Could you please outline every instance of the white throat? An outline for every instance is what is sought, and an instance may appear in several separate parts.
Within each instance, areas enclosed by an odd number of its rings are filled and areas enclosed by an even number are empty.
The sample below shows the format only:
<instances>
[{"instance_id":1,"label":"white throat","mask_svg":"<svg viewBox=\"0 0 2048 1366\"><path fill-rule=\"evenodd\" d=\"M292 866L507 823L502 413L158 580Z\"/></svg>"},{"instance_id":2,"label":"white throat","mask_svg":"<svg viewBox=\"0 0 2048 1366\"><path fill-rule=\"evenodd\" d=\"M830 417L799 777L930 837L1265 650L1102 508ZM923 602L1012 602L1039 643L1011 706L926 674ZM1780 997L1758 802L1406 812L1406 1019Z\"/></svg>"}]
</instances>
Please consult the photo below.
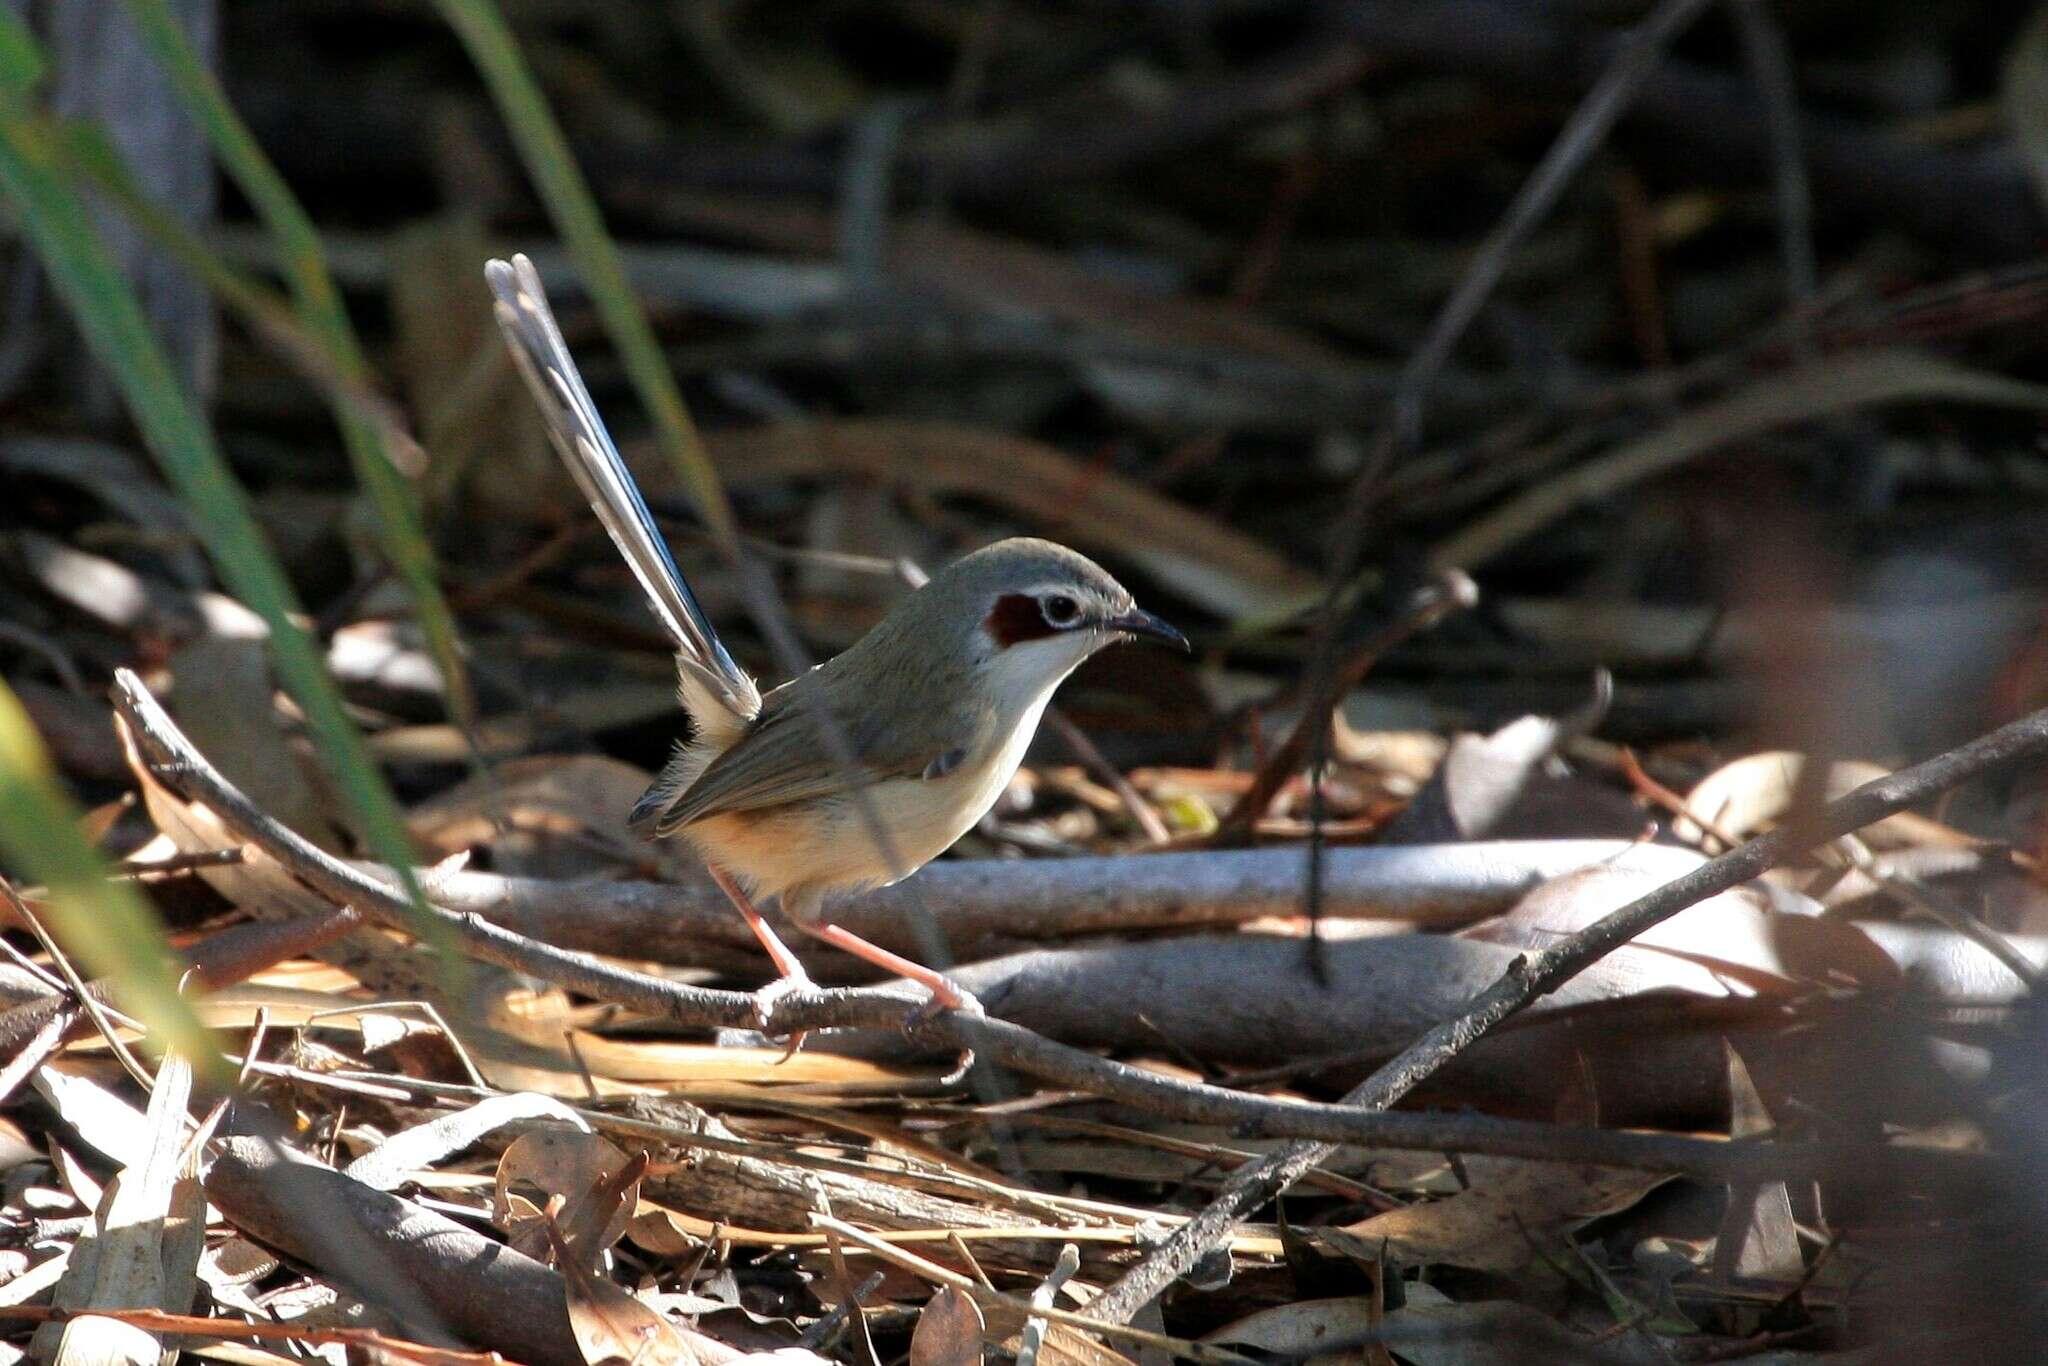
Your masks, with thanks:
<instances>
[{"instance_id":1,"label":"white throat","mask_svg":"<svg viewBox=\"0 0 2048 1366\"><path fill-rule=\"evenodd\" d=\"M983 667L983 683L1000 719L1027 731L1034 729L1053 692L1076 667L1087 659L1101 642L1090 632L1078 632L1021 642L996 652Z\"/></svg>"}]
</instances>

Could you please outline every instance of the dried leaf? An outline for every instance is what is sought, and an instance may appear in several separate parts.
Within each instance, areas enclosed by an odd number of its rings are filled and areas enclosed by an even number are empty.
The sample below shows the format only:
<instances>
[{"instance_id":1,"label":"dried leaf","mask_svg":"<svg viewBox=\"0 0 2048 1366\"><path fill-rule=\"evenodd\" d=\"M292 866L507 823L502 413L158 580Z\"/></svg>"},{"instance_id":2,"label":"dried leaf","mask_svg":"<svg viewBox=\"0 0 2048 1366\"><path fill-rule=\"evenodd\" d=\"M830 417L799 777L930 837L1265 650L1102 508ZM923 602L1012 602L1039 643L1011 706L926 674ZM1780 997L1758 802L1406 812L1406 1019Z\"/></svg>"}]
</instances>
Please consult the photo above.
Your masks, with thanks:
<instances>
[{"instance_id":1,"label":"dried leaf","mask_svg":"<svg viewBox=\"0 0 2048 1366\"><path fill-rule=\"evenodd\" d=\"M317 951L320 960L342 968L375 994L398 999L429 999L438 992L437 977L425 951L366 930L353 933ZM259 920L278 920L316 914L329 905L260 851L250 847L241 863L203 869L198 876L221 896ZM184 802L162 786L143 764L132 765L153 824L186 855L242 844L205 805Z\"/></svg>"},{"instance_id":2,"label":"dried leaf","mask_svg":"<svg viewBox=\"0 0 2048 1366\"><path fill-rule=\"evenodd\" d=\"M706 1336L676 1325L611 1281L593 1275L573 1259L564 1259L568 1313L572 1332L589 1366L615 1362L625 1366L722 1366L739 1358L741 1354Z\"/></svg>"},{"instance_id":3,"label":"dried leaf","mask_svg":"<svg viewBox=\"0 0 2048 1366\"><path fill-rule=\"evenodd\" d=\"M909 1357L911 1366L978 1366L982 1360L985 1335L985 1321L979 1308L969 1296L955 1286L945 1286L922 1308L912 1339Z\"/></svg>"},{"instance_id":4,"label":"dried leaf","mask_svg":"<svg viewBox=\"0 0 2048 1366\"><path fill-rule=\"evenodd\" d=\"M1527 1306L1504 1299L1466 1303L1414 1303L1388 1315L1385 1331L1389 1346L1409 1366L1520 1366L1531 1361L1566 1361L1594 1366L1649 1366L1671 1360L1669 1351L1653 1339L1632 1334L1618 1340L1599 1341L1575 1333L1548 1316Z\"/></svg>"},{"instance_id":5,"label":"dried leaf","mask_svg":"<svg viewBox=\"0 0 2048 1366\"><path fill-rule=\"evenodd\" d=\"M1732 1277L1782 1283L1796 1281L1805 1268L1787 1184L1782 1181L1731 1185L1716 1247L1716 1273L1725 1282ZM1730 1135L1734 1138L1752 1138L1776 1127L1739 1053L1724 1041L1731 1105Z\"/></svg>"},{"instance_id":6,"label":"dried leaf","mask_svg":"<svg viewBox=\"0 0 2048 1366\"><path fill-rule=\"evenodd\" d=\"M1256 1348L1287 1357L1306 1357L1325 1352L1350 1349L1376 1331L1372 1300L1365 1296L1298 1301L1253 1313L1203 1336L1203 1343Z\"/></svg>"},{"instance_id":7,"label":"dried leaf","mask_svg":"<svg viewBox=\"0 0 2048 1366\"><path fill-rule=\"evenodd\" d=\"M1528 1262L1538 1251L1537 1243L1555 1238L1587 1221L1628 1207L1670 1177L1654 1173L1513 1159L1467 1159L1472 1187L1446 1199L1419 1203L1340 1228L1311 1229L1309 1240L1371 1265L1385 1259L1410 1264L1447 1264L1485 1271L1513 1271Z\"/></svg>"},{"instance_id":8,"label":"dried leaf","mask_svg":"<svg viewBox=\"0 0 2048 1366\"><path fill-rule=\"evenodd\" d=\"M1672 823L1674 837L1716 853L1726 847L1725 840L1745 840L1783 819L1798 791L1807 756L1793 751L1767 751L1744 756L1720 767L1696 784L1684 799L1684 814ZM1861 829L1857 838L1876 849L1938 843L1952 848L1970 843L1937 823L1905 812ZM1864 783L1884 776L1890 771L1874 762L1835 761L1814 796L1822 800L1833 801Z\"/></svg>"},{"instance_id":9,"label":"dried leaf","mask_svg":"<svg viewBox=\"0 0 2048 1366\"><path fill-rule=\"evenodd\" d=\"M179 1155L184 1145L192 1071L177 1054L168 1054L160 1068L142 1131L136 1136L135 1156L108 1186L89 1237L94 1254L75 1258L54 1299L57 1306L75 1310L147 1308L185 1312L192 1297L190 1260L196 1260L197 1242L191 1238L193 1218L203 1218L203 1204L192 1181L179 1182ZM114 1319L86 1313L61 1324L46 1324L36 1332L37 1352L52 1353L58 1366L154 1366L164 1355L161 1342L147 1331ZM177 1285L167 1277L166 1254L177 1260ZM171 1236L174 1213L182 1237ZM180 1185L185 1187L184 1199L175 1199Z\"/></svg>"},{"instance_id":10,"label":"dried leaf","mask_svg":"<svg viewBox=\"0 0 2048 1366\"><path fill-rule=\"evenodd\" d=\"M549 1127L524 1134L510 1145L497 1166L492 1219L508 1233L512 1246L544 1260L556 1240L581 1264L587 1266L625 1234L638 1202L639 1173L645 1158L631 1159L610 1141L592 1133ZM553 1218L555 1238L551 1239L546 1216L539 1215L556 1196L564 1202Z\"/></svg>"},{"instance_id":11,"label":"dried leaf","mask_svg":"<svg viewBox=\"0 0 2048 1366\"><path fill-rule=\"evenodd\" d=\"M142 1164L150 1149L150 1129L144 1113L92 1078L70 1070L66 1063L41 1067L32 1081L35 1088L82 1141L121 1168ZM86 1207L98 1205L96 1194ZM73 1190L84 1201L85 1191Z\"/></svg>"},{"instance_id":12,"label":"dried leaf","mask_svg":"<svg viewBox=\"0 0 2048 1366\"><path fill-rule=\"evenodd\" d=\"M174 714L181 729L219 769L265 811L314 842L334 848L331 816L336 804L316 784L317 773L303 749L295 749L283 733L273 700L276 691L264 640L242 637L205 635L188 642L173 655L170 666L181 684L174 697Z\"/></svg>"}]
</instances>

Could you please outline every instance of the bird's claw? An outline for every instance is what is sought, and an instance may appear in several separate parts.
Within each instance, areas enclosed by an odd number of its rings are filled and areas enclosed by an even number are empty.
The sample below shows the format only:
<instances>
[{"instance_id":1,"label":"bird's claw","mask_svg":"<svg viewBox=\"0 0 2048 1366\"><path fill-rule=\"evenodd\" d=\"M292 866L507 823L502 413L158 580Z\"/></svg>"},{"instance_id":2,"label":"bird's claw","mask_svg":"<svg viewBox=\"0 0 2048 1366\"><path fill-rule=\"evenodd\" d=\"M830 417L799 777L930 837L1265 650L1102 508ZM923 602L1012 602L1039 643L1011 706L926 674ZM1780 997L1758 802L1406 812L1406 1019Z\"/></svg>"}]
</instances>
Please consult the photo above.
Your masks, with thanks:
<instances>
[{"instance_id":1,"label":"bird's claw","mask_svg":"<svg viewBox=\"0 0 2048 1366\"><path fill-rule=\"evenodd\" d=\"M794 993L813 989L814 985L806 975L789 974L763 986L753 993L753 1024L756 1031L772 1040L775 1036L773 1021L776 1005L782 999ZM786 1061L799 1051L809 1031L799 1030L788 1035L784 1054L778 1062Z\"/></svg>"},{"instance_id":2,"label":"bird's claw","mask_svg":"<svg viewBox=\"0 0 2048 1366\"><path fill-rule=\"evenodd\" d=\"M948 978L941 977L947 992L935 991L909 1013L905 1021L905 1030L914 1033L929 1025L944 1013L956 1011L978 1019L985 1018L986 1012L976 997Z\"/></svg>"},{"instance_id":3,"label":"bird's claw","mask_svg":"<svg viewBox=\"0 0 2048 1366\"><path fill-rule=\"evenodd\" d=\"M943 1014L958 1013L975 1020L986 1019L986 1011L978 999L949 979L942 978L952 1000L936 991L906 1016L904 1023L905 1032L913 1037L927 1029ZM974 1065L975 1055L972 1047L959 1048L954 1067L941 1079L940 1085L952 1085L962 1081Z\"/></svg>"}]
</instances>

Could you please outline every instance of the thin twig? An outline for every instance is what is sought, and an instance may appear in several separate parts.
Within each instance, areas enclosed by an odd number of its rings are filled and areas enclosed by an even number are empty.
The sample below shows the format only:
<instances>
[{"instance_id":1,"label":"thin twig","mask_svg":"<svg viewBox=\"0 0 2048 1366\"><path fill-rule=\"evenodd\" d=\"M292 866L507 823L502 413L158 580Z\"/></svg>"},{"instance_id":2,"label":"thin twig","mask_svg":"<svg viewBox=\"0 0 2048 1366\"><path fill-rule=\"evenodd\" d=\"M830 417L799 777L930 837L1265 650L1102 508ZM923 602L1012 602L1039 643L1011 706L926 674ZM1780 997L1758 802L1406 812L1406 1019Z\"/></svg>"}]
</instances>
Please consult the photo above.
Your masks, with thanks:
<instances>
[{"instance_id":1,"label":"thin twig","mask_svg":"<svg viewBox=\"0 0 2048 1366\"><path fill-rule=\"evenodd\" d=\"M234 865L242 862L243 852L239 846L180 854L157 863L121 865L109 873L110 880L150 881L190 875L202 870Z\"/></svg>"},{"instance_id":2,"label":"thin twig","mask_svg":"<svg viewBox=\"0 0 2048 1366\"><path fill-rule=\"evenodd\" d=\"M5 1104L23 1080L38 1068L62 1042L75 1018L75 1008L67 1000L61 1008L53 1012L43 1023L41 1027L0 1069L0 1104Z\"/></svg>"},{"instance_id":3,"label":"thin twig","mask_svg":"<svg viewBox=\"0 0 2048 1366\"><path fill-rule=\"evenodd\" d=\"M1729 0L1749 76L1757 88L1765 116L1778 217L1781 254L1786 276L1788 316L1795 327L1795 350L1811 350L1811 303L1818 287L1818 269L1812 237L1812 196L1805 160L1795 72L1786 37L1767 0Z\"/></svg>"},{"instance_id":4,"label":"thin twig","mask_svg":"<svg viewBox=\"0 0 2048 1366\"><path fill-rule=\"evenodd\" d=\"M326 910L286 922L255 922L231 927L190 948L190 965L180 982L180 989L203 993L236 983L289 958L301 955L363 925L361 916L346 907ZM53 978L53 991L0 1012L0 1055L5 1055L42 1028L49 1018L68 1009L71 995L62 980ZM84 984L87 993L97 1001L111 1002L109 980L95 979Z\"/></svg>"},{"instance_id":5,"label":"thin twig","mask_svg":"<svg viewBox=\"0 0 2048 1366\"><path fill-rule=\"evenodd\" d=\"M807 1328L797 1345L812 1351L822 1352L832 1341L841 1325L849 1315L859 1313L861 1302L874 1293L886 1278L886 1271L877 1270L848 1292L833 1306ZM692 1283L689 1277L679 1282L686 1286ZM704 1246L707 1251L709 1246L708 1240Z\"/></svg>"},{"instance_id":6,"label":"thin twig","mask_svg":"<svg viewBox=\"0 0 2048 1366\"><path fill-rule=\"evenodd\" d=\"M1032 1293L1030 1302L1035 1311L1053 1306L1058 1290L1080 1269L1079 1249L1073 1242L1062 1244L1054 1269ZM1016 1366L1035 1366L1050 1323L1042 1314L1035 1312L1026 1320L1016 1358Z\"/></svg>"},{"instance_id":7,"label":"thin twig","mask_svg":"<svg viewBox=\"0 0 2048 1366\"><path fill-rule=\"evenodd\" d=\"M1115 767L1079 726L1055 705L1047 708L1043 720L1075 754L1086 768L1109 785L1133 820L1151 843L1162 846L1170 841L1170 833L1159 814L1132 785L1127 777Z\"/></svg>"},{"instance_id":8,"label":"thin twig","mask_svg":"<svg viewBox=\"0 0 2048 1366\"><path fill-rule=\"evenodd\" d=\"M119 1015L121 1021L139 1032L145 1032L140 1024L116 1010L88 986L55 939L4 877L0 877L0 893L10 905L13 912L43 946L66 983L71 997L87 1014L123 1067L146 1094L154 1094L154 1077L122 1040L112 1016Z\"/></svg>"},{"instance_id":9,"label":"thin twig","mask_svg":"<svg viewBox=\"0 0 2048 1366\"><path fill-rule=\"evenodd\" d=\"M1378 627L1332 668L1310 674L1301 713L1288 737L1272 750L1258 770L1248 791L1238 800L1216 834L1216 843L1248 838L1257 821L1264 816L1281 787L1303 767L1320 728L1327 731L1335 707L1392 648L1437 624L1452 612L1469 608L1477 602L1477 589L1468 576L1455 568L1438 571L1412 592L1395 617Z\"/></svg>"},{"instance_id":10,"label":"thin twig","mask_svg":"<svg viewBox=\"0 0 2048 1366\"><path fill-rule=\"evenodd\" d=\"M1400 448L1411 451L1420 443L1427 397L1455 348L1504 275L1512 255L1548 215L1576 173L1597 150L1672 43L1705 10L1708 0L1666 0L1628 33L1619 51L1574 111L1477 253L1402 373L1395 397L1393 420Z\"/></svg>"},{"instance_id":11,"label":"thin twig","mask_svg":"<svg viewBox=\"0 0 2048 1366\"><path fill-rule=\"evenodd\" d=\"M1983 948L2032 992L2039 992L2043 976L2004 934L1917 877L1887 870L1865 850L1852 850L1850 860L1854 866L1918 910Z\"/></svg>"},{"instance_id":12,"label":"thin twig","mask_svg":"<svg viewBox=\"0 0 2048 1366\"><path fill-rule=\"evenodd\" d=\"M87 1315L114 1319L158 1335L191 1340L202 1345L210 1341L262 1341L346 1344L373 1349L426 1366L502 1366L504 1359L495 1353L466 1351L407 1341L368 1328L324 1326L301 1323L264 1323L225 1318L174 1314L154 1309L96 1308L89 1310L30 1305L0 1306L0 1319L61 1323Z\"/></svg>"},{"instance_id":13,"label":"thin twig","mask_svg":"<svg viewBox=\"0 0 2048 1366\"><path fill-rule=\"evenodd\" d=\"M836 1231L828 1228L826 1232L828 1249L842 1297L842 1304L851 1306L851 1316L858 1327L868 1366L880 1366L880 1360L867 1319L860 1303L862 1292L855 1287L846 1260L842 1239ZM821 1190L818 1197L823 1213L828 1216L832 1213L830 1203Z\"/></svg>"},{"instance_id":14,"label":"thin twig","mask_svg":"<svg viewBox=\"0 0 2048 1366\"><path fill-rule=\"evenodd\" d=\"M1335 668L1334 646L1340 597L1351 587L1363 553L1367 514L1383 478L1396 461L1420 448L1426 401L1459 342L1505 273L1509 259L1554 206L1571 179L1602 142L1658 64L1666 48L1704 9L1709 0L1663 0L1656 10L1629 31L1616 54L1578 106L1477 253L1397 380L1389 421L1354 480L1339 523L1330 588L1319 609L1310 656L1311 698L1318 701L1329 693L1328 680ZM1318 916L1322 842L1319 784L1311 789L1311 835L1305 892L1311 920ZM1312 731L1308 767L1317 776L1328 763L1329 729L1320 725Z\"/></svg>"}]
</instances>

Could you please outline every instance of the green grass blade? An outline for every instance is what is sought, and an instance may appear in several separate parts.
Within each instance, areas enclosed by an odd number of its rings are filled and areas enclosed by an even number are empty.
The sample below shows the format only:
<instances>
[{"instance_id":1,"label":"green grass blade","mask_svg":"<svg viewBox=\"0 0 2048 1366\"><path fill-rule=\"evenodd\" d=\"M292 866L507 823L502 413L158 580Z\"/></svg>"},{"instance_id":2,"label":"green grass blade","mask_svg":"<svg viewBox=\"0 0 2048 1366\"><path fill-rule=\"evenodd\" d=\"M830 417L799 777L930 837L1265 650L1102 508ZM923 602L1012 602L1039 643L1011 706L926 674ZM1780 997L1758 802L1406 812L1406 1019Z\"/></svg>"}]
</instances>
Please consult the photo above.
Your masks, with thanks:
<instances>
[{"instance_id":1,"label":"green grass blade","mask_svg":"<svg viewBox=\"0 0 2048 1366\"><path fill-rule=\"evenodd\" d=\"M658 444L694 499L713 539L730 553L737 545L730 505L651 328L628 283L623 265L594 199L541 92L493 0L435 0L439 10L464 43L510 129L523 163L574 259L635 388L653 418Z\"/></svg>"},{"instance_id":2,"label":"green grass blade","mask_svg":"<svg viewBox=\"0 0 2048 1366\"><path fill-rule=\"evenodd\" d=\"M165 0L126 0L127 8L155 58L165 70L189 115L204 129L224 169L248 199L276 244L291 291L310 330L323 342L333 367L351 384L365 385L370 371L327 265L317 229L192 47ZM446 685L451 714L465 733L472 727L474 712L452 612L440 590L433 552L424 531L414 492L392 458L387 428L344 406L335 411L359 483L369 497L386 555L404 587Z\"/></svg>"},{"instance_id":3,"label":"green grass blade","mask_svg":"<svg viewBox=\"0 0 2048 1366\"><path fill-rule=\"evenodd\" d=\"M0 680L0 845L13 867L44 885L53 929L67 950L81 958L90 974L111 979L117 1005L149 1026L153 1046L174 1048L216 1080L233 1078L210 1036L178 989L180 972L159 921L132 883L110 881L103 860L80 832L78 811L64 794L25 709L5 682Z\"/></svg>"},{"instance_id":4,"label":"green grass blade","mask_svg":"<svg viewBox=\"0 0 2048 1366\"><path fill-rule=\"evenodd\" d=\"M14 27L0 34L0 97L9 112L17 111L41 85L47 75L47 61L39 45L20 28Z\"/></svg>"},{"instance_id":5,"label":"green grass blade","mask_svg":"<svg viewBox=\"0 0 2048 1366\"><path fill-rule=\"evenodd\" d=\"M21 226L99 362L107 369L139 429L181 498L226 587L268 623L271 654L281 682L302 708L311 735L374 856L394 866L409 898L425 908L399 808L346 712L311 640L293 619L299 607L254 518L246 498L151 333L140 306L105 250L78 197L61 175L61 138L37 118L19 112L0 116L0 190L10 199ZM0 9L0 51L10 43L32 43L19 21ZM445 934L422 914L419 931L439 948L449 949ZM449 954L449 972L460 972L460 960Z\"/></svg>"}]
</instances>

